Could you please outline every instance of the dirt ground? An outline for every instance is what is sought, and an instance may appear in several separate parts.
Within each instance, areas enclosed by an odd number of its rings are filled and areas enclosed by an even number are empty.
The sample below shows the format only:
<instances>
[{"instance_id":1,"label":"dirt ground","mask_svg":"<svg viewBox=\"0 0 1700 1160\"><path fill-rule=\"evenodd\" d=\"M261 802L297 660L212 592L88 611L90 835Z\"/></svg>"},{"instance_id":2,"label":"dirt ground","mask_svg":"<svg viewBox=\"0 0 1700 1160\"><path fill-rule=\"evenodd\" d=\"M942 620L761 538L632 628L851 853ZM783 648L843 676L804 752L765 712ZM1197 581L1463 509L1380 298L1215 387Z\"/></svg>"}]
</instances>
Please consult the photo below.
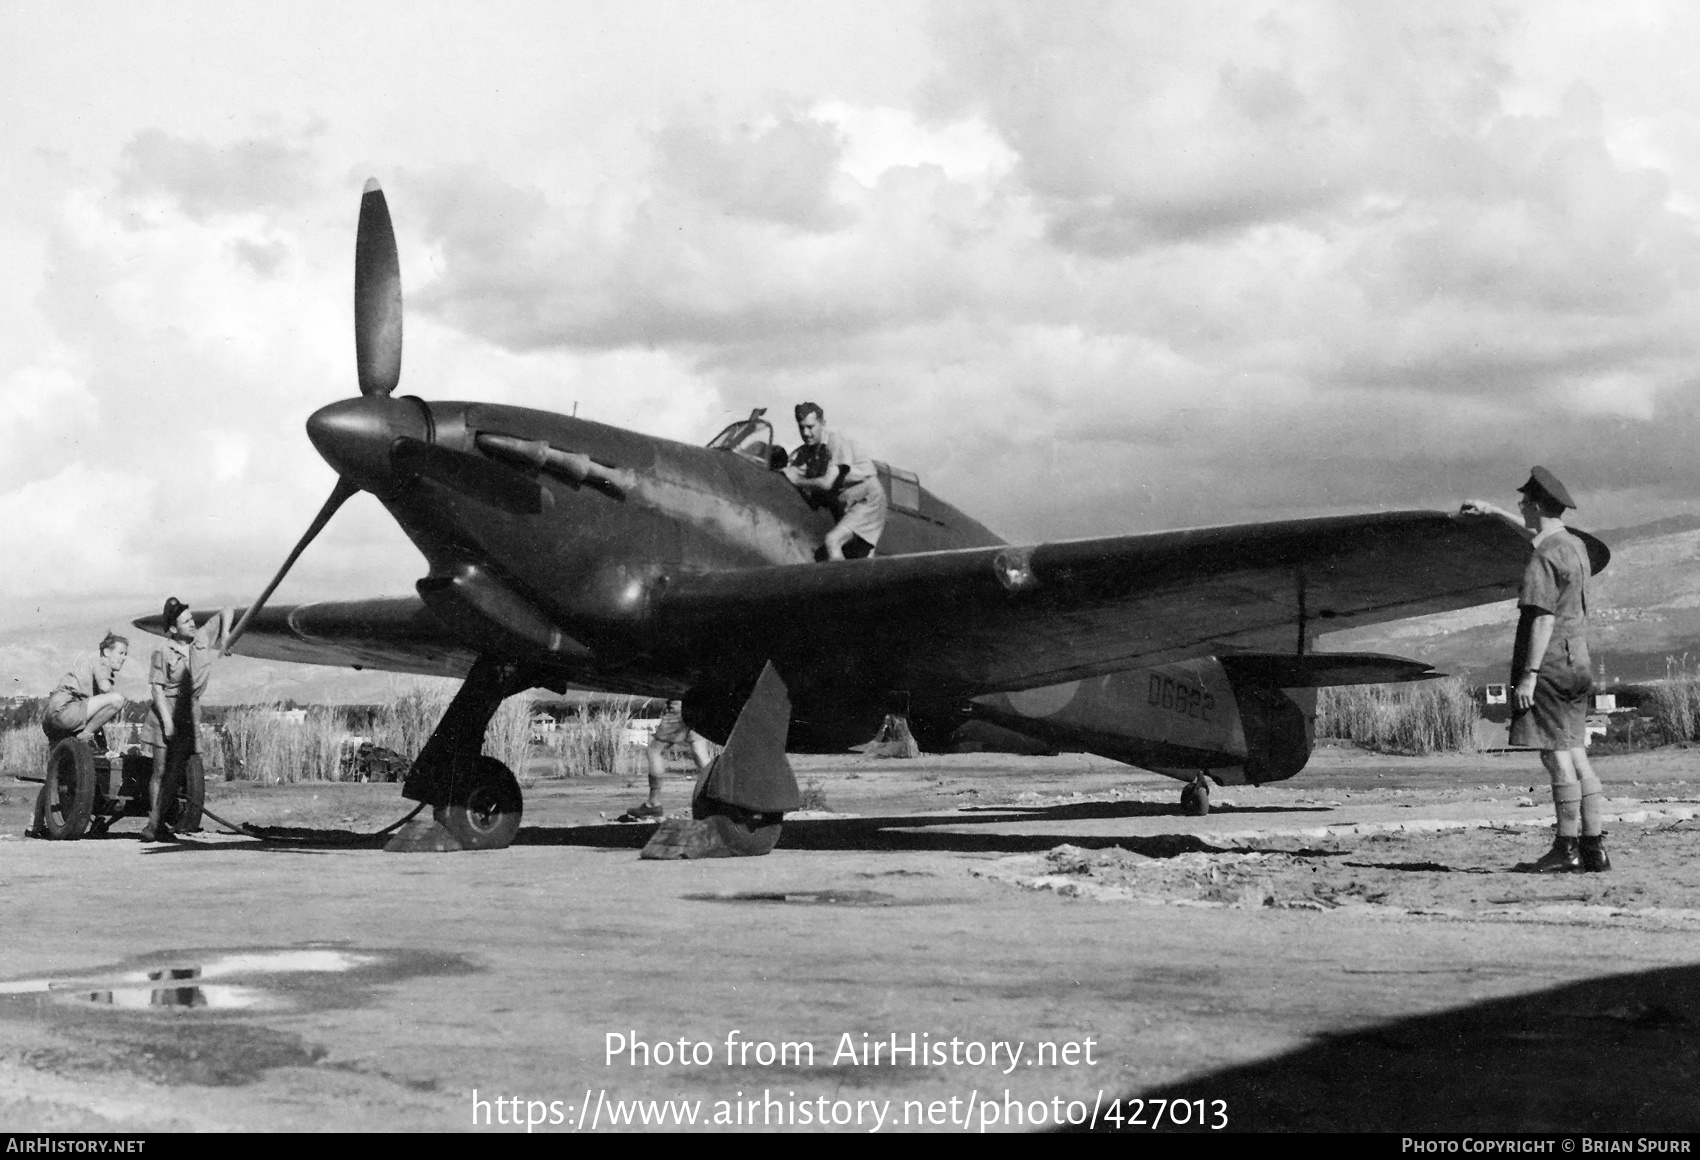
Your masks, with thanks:
<instances>
[{"instance_id":1,"label":"dirt ground","mask_svg":"<svg viewBox=\"0 0 1700 1160\"><path fill-rule=\"evenodd\" d=\"M517 845L484 854L389 855L363 837L406 811L394 785L211 786L207 804L224 819L273 826L266 841L209 829L173 846L142 846L129 819L104 837L60 844L22 838L36 787L0 779L0 1123L13 1130L305 1129L618 1130L664 1126L861 1131L1109 1128L1426 1130L1695 1131L1700 1114L1700 751L1673 749L1604 759L1611 873L1546 877L1514 871L1549 845L1551 811L1537 761L1527 753L1411 760L1329 746L1285 786L1217 788L1208 818L1180 816L1177 783L1093 757L796 758L814 809L787 821L780 848L767 858L686 863L637 860L651 828L611 822L643 789L628 777L534 781ZM682 806L690 787L682 773L669 796Z\"/></svg>"}]
</instances>

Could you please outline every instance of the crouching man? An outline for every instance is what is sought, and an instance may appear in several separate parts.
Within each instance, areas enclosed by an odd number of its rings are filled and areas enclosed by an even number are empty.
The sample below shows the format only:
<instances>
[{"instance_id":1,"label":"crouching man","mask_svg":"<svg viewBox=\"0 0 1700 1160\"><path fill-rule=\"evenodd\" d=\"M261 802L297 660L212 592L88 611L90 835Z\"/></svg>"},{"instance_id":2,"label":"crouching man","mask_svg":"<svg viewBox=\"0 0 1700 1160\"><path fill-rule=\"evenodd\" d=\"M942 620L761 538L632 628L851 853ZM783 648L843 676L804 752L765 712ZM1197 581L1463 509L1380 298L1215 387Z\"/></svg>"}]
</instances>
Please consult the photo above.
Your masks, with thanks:
<instances>
[{"instance_id":1,"label":"crouching man","mask_svg":"<svg viewBox=\"0 0 1700 1160\"><path fill-rule=\"evenodd\" d=\"M104 736L99 730L121 713L126 703L125 697L112 688L127 658L128 638L108 632L101 642L96 660L86 668L80 665L68 672L49 696L42 725L51 745L72 736L101 747Z\"/></svg>"}]
</instances>

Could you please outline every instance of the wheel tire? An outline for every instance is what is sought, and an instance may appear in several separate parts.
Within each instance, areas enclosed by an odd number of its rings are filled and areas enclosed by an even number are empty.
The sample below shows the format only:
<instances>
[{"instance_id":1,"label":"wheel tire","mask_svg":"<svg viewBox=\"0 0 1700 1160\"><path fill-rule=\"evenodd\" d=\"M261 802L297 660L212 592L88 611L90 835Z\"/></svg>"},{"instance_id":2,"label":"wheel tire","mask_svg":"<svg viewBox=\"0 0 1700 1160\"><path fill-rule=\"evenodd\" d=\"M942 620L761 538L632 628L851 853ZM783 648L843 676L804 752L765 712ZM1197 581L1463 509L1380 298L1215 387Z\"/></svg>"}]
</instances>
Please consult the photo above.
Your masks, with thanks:
<instances>
[{"instance_id":1,"label":"wheel tire","mask_svg":"<svg viewBox=\"0 0 1700 1160\"><path fill-rule=\"evenodd\" d=\"M96 772L93 753L86 743L73 736L59 741L49 752L43 796L41 831L46 838L57 840L73 840L81 838L88 831L94 797Z\"/></svg>"},{"instance_id":2,"label":"wheel tire","mask_svg":"<svg viewBox=\"0 0 1700 1160\"><path fill-rule=\"evenodd\" d=\"M167 809L166 824L175 831L182 833L198 832L201 828L205 793L205 775L204 764L199 754L192 754L182 768L182 782Z\"/></svg>"},{"instance_id":3,"label":"wheel tire","mask_svg":"<svg viewBox=\"0 0 1700 1160\"><path fill-rule=\"evenodd\" d=\"M1191 816L1206 816L1210 809L1209 787L1206 783L1196 782L1185 786L1181 793L1181 808L1184 815Z\"/></svg>"},{"instance_id":4,"label":"wheel tire","mask_svg":"<svg viewBox=\"0 0 1700 1160\"><path fill-rule=\"evenodd\" d=\"M520 827L523 809L523 795L517 779L510 769L497 759L481 755L473 768L472 776L457 778L451 790L450 804L434 811L436 818L466 850L488 850L505 848L512 843Z\"/></svg>"}]
</instances>

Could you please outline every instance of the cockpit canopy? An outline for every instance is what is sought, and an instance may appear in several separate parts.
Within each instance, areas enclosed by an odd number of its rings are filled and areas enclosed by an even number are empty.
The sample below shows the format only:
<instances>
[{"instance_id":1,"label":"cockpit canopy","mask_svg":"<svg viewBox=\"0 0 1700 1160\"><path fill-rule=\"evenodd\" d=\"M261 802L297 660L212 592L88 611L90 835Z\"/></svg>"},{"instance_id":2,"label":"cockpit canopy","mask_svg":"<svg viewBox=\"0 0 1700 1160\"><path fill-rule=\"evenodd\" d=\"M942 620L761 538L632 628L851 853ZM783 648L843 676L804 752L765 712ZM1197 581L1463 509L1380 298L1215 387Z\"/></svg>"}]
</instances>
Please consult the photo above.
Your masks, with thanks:
<instances>
[{"instance_id":1,"label":"cockpit canopy","mask_svg":"<svg viewBox=\"0 0 1700 1160\"><path fill-rule=\"evenodd\" d=\"M729 425L706 444L709 448L729 451L776 471L786 463L786 450L775 443L773 428L764 418L766 408L755 408L747 419Z\"/></svg>"}]
</instances>

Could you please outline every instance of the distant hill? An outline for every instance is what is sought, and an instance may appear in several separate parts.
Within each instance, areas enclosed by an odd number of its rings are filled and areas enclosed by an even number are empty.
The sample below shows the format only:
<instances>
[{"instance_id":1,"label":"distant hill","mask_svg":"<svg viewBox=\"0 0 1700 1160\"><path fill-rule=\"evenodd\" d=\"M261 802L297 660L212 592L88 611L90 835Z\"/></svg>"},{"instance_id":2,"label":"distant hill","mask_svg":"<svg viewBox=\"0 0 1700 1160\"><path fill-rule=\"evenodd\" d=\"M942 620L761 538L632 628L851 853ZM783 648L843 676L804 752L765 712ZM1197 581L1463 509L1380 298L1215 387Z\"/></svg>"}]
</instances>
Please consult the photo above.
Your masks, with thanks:
<instances>
[{"instance_id":1,"label":"distant hill","mask_svg":"<svg viewBox=\"0 0 1700 1160\"><path fill-rule=\"evenodd\" d=\"M1700 668L1700 517L1685 514L1631 527L1594 533L1614 549L1612 562L1590 587L1591 650L1597 679L1645 680L1666 675L1667 660ZM1321 639L1318 647L1331 651L1384 651L1423 660L1447 672L1470 675L1479 680L1504 679L1517 617L1513 600L1472 609L1332 634Z\"/></svg>"},{"instance_id":2,"label":"distant hill","mask_svg":"<svg viewBox=\"0 0 1700 1160\"><path fill-rule=\"evenodd\" d=\"M1633 527L1595 531L1593 534L1615 549L1619 545L1671 535L1700 529L1700 515L1674 515Z\"/></svg>"},{"instance_id":3,"label":"distant hill","mask_svg":"<svg viewBox=\"0 0 1700 1160\"><path fill-rule=\"evenodd\" d=\"M395 690L430 678L264 660L237 656L221 659L214 668L207 696L208 704L266 703L293 700L299 704L372 703L388 700ZM46 629L0 634L0 696L44 696L79 656L91 658L106 625L96 620L90 624L61 625ZM131 655L120 677L118 690L132 699L148 696L147 680L150 657L162 640L130 628ZM122 633L129 627L119 622L112 626Z\"/></svg>"}]
</instances>

